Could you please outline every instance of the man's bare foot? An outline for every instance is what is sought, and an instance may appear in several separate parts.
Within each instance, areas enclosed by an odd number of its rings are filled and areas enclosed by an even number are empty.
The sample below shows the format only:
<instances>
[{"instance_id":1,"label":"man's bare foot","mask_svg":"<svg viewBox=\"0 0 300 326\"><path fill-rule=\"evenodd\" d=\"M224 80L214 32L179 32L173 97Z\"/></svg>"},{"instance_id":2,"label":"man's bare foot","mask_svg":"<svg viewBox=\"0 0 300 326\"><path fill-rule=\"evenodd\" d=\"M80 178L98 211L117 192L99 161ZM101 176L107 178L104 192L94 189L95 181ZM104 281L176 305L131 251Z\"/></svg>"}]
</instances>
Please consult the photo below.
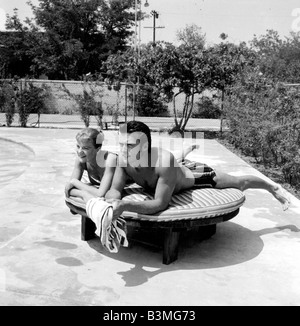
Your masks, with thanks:
<instances>
[{"instance_id":1,"label":"man's bare foot","mask_svg":"<svg viewBox=\"0 0 300 326\"><path fill-rule=\"evenodd\" d=\"M200 148L200 145L195 145L197 144L192 145L188 145L185 143L183 143L183 148L182 152L178 152L178 150L175 155L177 162L181 163L182 162L183 162L188 154L193 151Z\"/></svg>"},{"instance_id":2,"label":"man's bare foot","mask_svg":"<svg viewBox=\"0 0 300 326\"><path fill-rule=\"evenodd\" d=\"M191 146L192 150L192 151L200 148L200 145L193 145Z\"/></svg>"},{"instance_id":3,"label":"man's bare foot","mask_svg":"<svg viewBox=\"0 0 300 326\"><path fill-rule=\"evenodd\" d=\"M273 193L273 195L282 205L283 210L285 211L289 208L290 204L290 200L288 192L284 190L281 186L277 185L273 187L272 195Z\"/></svg>"},{"instance_id":4,"label":"man's bare foot","mask_svg":"<svg viewBox=\"0 0 300 326\"><path fill-rule=\"evenodd\" d=\"M184 143L184 148L185 148L183 151L183 157L185 157L191 152L195 150L200 148L200 145L195 145L197 144L187 146L186 148L185 146L186 146L185 143Z\"/></svg>"}]
</instances>

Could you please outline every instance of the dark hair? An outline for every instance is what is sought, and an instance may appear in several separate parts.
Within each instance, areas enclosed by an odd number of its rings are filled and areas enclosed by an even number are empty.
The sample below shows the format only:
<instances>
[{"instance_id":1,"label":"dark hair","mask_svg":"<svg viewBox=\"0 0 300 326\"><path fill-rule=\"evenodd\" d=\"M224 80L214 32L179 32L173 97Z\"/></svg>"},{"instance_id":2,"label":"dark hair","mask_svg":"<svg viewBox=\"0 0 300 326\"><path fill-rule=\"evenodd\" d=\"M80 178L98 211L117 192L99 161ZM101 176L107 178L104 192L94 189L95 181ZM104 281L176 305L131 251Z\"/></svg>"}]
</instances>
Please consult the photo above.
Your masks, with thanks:
<instances>
[{"instance_id":1,"label":"dark hair","mask_svg":"<svg viewBox=\"0 0 300 326\"><path fill-rule=\"evenodd\" d=\"M151 151L152 141L151 136L151 132L149 128L145 123L138 121L131 121L127 123L121 125L120 129L119 129L121 133L126 133L130 134L136 132L141 132L145 134L147 138L148 142L148 149L149 153Z\"/></svg>"}]
</instances>

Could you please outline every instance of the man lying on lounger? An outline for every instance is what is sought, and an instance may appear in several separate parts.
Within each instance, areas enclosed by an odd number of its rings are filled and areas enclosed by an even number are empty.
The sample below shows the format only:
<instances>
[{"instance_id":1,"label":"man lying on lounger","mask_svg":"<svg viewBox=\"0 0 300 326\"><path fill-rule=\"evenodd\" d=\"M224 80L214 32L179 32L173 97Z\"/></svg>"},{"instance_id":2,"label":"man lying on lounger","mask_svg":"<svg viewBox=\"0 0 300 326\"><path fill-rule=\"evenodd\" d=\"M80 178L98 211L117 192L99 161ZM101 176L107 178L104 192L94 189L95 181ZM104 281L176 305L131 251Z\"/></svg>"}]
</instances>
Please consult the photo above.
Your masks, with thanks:
<instances>
[{"instance_id":1,"label":"man lying on lounger","mask_svg":"<svg viewBox=\"0 0 300 326\"><path fill-rule=\"evenodd\" d=\"M105 195L106 201L113 205L114 213L113 218L116 219L121 215L123 211L129 211L149 215L154 214L167 208L171 199L172 195L195 186L207 186L219 189L228 188L236 188L242 191L252 188L263 189L270 192L282 205L284 210L288 209L290 202L288 196L281 186L267 181L252 175L248 175L235 177L215 170L202 163L192 162L179 164L174 157L172 153L161 148L156 148L151 146L151 133L149 127L144 123L137 121L131 121L120 127L119 141L120 145L119 160L110 190ZM143 187L146 191L154 195L154 199L141 202L127 201L122 201L122 192L128 180L132 181ZM82 196L85 202L92 198L90 194L84 193Z\"/></svg>"}]
</instances>

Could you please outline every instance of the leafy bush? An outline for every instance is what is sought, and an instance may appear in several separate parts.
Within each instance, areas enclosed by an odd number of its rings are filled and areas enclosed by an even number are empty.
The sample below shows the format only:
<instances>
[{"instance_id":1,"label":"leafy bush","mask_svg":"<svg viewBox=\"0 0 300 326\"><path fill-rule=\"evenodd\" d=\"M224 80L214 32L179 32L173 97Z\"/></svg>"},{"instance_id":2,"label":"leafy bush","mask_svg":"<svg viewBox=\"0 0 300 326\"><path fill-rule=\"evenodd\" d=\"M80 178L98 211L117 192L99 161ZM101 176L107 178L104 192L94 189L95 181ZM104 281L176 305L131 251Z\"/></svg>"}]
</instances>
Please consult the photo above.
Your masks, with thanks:
<instances>
[{"instance_id":1,"label":"leafy bush","mask_svg":"<svg viewBox=\"0 0 300 326\"><path fill-rule=\"evenodd\" d=\"M138 116L159 117L168 117L169 115L168 107L165 103L160 97L160 94L152 87L144 87L139 90L139 91L137 95L136 104L136 108Z\"/></svg>"},{"instance_id":2,"label":"leafy bush","mask_svg":"<svg viewBox=\"0 0 300 326\"><path fill-rule=\"evenodd\" d=\"M78 96L78 101L81 118L85 124L86 127L88 127L90 123L90 115L93 114L92 109L93 111L94 100L85 89L83 92L83 96Z\"/></svg>"},{"instance_id":3,"label":"leafy bush","mask_svg":"<svg viewBox=\"0 0 300 326\"><path fill-rule=\"evenodd\" d=\"M15 107L14 102L10 103L6 102L4 105L5 114L6 120L6 124L9 128L13 122L15 113Z\"/></svg>"},{"instance_id":4,"label":"leafy bush","mask_svg":"<svg viewBox=\"0 0 300 326\"><path fill-rule=\"evenodd\" d=\"M27 125L28 118L30 114L36 114L40 115L42 113L46 113L47 109L45 103L45 99L48 95L46 86L38 87L34 86L31 82L26 82L25 80L24 86L22 80L16 90L16 98L17 98L16 102L18 110L19 115L19 119L21 127L26 127Z\"/></svg>"},{"instance_id":5,"label":"leafy bush","mask_svg":"<svg viewBox=\"0 0 300 326\"><path fill-rule=\"evenodd\" d=\"M12 123L14 119L15 111L15 95L13 82L9 82L5 81L0 83L0 112L5 112L6 121L6 125L9 127Z\"/></svg>"},{"instance_id":6,"label":"leafy bush","mask_svg":"<svg viewBox=\"0 0 300 326\"><path fill-rule=\"evenodd\" d=\"M90 116L96 116L99 125L102 126L102 121L103 113L102 102L100 101L96 101L95 99L96 95L96 91L92 88L89 93L84 87L83 94L77 95L79 94L72 94L63 84L63 89L69 96L75 100L79 107L80 116L86 127L89 127L90 123ZM101 94L97 94L97 95L101 97L102 96Z\"/></svg>"},{"instance_id":7,"label":"leafy bush","mask_svg":"<svg viewBox=\"0 0 300 326\"><path fill-rule=\"evenodd\" d=\"M258 163L262 163L266 167L276 167L280 169L286 181L300 188L300 113L299 109L300 105L300 95L298 90L273 83L269 80L264 79L257 74L253 73L230 90L225 107L227 121L230 128L229 140L245 154L254 157Z\"/></svg>"},{"instance_id":8,"label":"leafy bush","mask_svg":"<svg viewBox=\"0 0 300 326\"><path fill-rule=\"evenodd\" d=\"M211 98L204 96L201 100L196 103L196 110L195 108L192 114L192 118L214 119L219 119L221 116L221 111L219 105L214 102Z\"/></svg>"}]
</instances>

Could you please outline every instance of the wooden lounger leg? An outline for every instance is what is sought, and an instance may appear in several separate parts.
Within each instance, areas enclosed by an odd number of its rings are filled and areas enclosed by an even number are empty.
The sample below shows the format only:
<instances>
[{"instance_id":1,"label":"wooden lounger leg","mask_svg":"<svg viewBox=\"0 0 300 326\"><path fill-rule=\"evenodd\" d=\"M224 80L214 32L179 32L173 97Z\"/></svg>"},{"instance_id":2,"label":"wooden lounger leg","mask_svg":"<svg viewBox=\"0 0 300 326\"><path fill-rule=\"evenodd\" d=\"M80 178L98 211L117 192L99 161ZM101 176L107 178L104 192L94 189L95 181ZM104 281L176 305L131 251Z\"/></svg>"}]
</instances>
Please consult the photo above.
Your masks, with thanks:
<instances>
[{"instance_id":1,"label":"wooden lounger leg","mask_svg":"<svg viewBox=\"0 0 300 326\"><path fill-rule=\"evenodd\" d=\"M81 225L81 240L86 241L88 241L96 237L95 233L96 227L93 221L89 218L85 216L82 216Z\"/></svg>"},{"instance_id":2,"label":"wooden lounger leg","mask_svg":"<svg viewBox=\"0 0 300 326\"><path fill-rule=\"evenodd\" d=\"M179 243L180 231L174 231L173 228L168 228L165 232L164 240L163 255L163 264L167 265L177 260L178 254Z\"/></svg>"},{"instance_id":3,"label":"wooden lounger leg","mask_svg":"<svg viewBox=\"0 0 300 326\"><path fill-rule=\"evenodd\" d=\"M211 224L213 225L201 226L200 226L198 230L199 240L204 240L208 239L213 236L216 232L216 224Z\"/></svg>"}]
</instances>

